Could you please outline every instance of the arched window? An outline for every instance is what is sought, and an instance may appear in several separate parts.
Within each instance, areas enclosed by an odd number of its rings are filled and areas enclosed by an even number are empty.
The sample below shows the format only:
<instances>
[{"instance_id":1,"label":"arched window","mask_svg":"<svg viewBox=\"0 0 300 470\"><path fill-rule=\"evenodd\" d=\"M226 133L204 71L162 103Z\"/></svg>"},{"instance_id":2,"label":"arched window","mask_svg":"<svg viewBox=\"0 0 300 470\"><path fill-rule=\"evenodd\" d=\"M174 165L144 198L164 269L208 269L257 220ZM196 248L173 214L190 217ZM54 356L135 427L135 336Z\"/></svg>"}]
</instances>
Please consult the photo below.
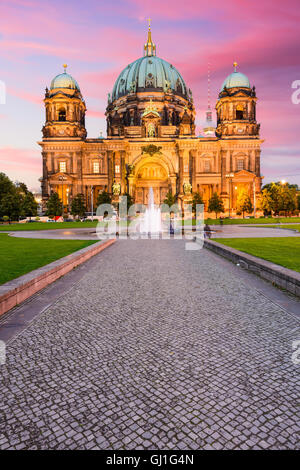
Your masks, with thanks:
<instances>
[{"instance_id":1,"label":"arched window","mask_svg":"<svg viewBox=\"0 0 300 470\"><path fill-rule=\"evenodd\" d=\"M60 109L59 112L58 120L61 121L66 121L66 111L64 109Z\"/></svg>"},{"instance_id":2,"label":"arched window","mask_svg":"<svg viewBox=\"0 0 300 470\"><path fill-rule=\"evenodd\" d=\"M237 171L241 171L244 170L244 159L239 158L238 160L237 158L237 165L236 167Z\"/></svg>"},{"instance_id":3,"label":"arched window","mask_svg":"<svg viewBox=\"0 0 300 470\"><path fill-rule=\"evenodd\" d=\"M237 105L236 110L236 119L239 120L243 120L244 118L244 109L242 105Z\"/></svg>"}]
</instances>

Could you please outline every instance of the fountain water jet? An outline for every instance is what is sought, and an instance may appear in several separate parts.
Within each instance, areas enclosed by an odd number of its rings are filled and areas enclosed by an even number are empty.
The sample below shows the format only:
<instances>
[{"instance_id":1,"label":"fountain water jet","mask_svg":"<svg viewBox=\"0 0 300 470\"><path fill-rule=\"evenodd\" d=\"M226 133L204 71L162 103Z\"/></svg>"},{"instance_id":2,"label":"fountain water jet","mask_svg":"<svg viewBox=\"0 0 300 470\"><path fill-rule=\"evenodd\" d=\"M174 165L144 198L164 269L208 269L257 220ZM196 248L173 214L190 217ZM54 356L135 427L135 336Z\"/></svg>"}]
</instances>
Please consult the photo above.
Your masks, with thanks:
<instances>
[{"instance_id":1,"label":"fountain water jet","mask_svg":"<svg viewBox=\"0 0 300 470\"><path fill-rule=\"evenodd\" d=\"M158 235L162 231L161 222L161 212L160 208L155 206L154 201L153 187L150 187L149 192L148 202L148 206L145 212L140 228L140 232L144 234Z\"/></svg>"}]
</instances>

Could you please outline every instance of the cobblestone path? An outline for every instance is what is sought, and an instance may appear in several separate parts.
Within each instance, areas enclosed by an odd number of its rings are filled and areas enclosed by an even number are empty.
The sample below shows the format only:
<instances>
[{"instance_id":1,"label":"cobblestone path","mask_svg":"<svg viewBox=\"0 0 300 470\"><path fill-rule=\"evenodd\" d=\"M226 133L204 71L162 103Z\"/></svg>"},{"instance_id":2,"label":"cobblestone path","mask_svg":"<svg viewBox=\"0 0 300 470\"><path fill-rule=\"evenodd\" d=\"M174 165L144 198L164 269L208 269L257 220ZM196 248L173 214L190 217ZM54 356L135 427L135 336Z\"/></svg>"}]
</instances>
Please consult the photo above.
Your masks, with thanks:
<instances>
[{"instance_id":1,"label":"cobblestone path","mask_svg":"<svg viewBox=\"0 0 300 470\"><path fill-rule=\"evenodd\" d=\"M299 414L297 404L299 397L299 367L292 362L292 342L300 338L297 320L248 285L238 275L238 270L226 269L227 263L206 250L184 251L184 241L141 240L137 241L120 241L102 253L90 271L58 301L41 314L20 334L7 344L7 362L1 366L0 449L278 449L299 448Z\"/></svg>"}]
</instances>

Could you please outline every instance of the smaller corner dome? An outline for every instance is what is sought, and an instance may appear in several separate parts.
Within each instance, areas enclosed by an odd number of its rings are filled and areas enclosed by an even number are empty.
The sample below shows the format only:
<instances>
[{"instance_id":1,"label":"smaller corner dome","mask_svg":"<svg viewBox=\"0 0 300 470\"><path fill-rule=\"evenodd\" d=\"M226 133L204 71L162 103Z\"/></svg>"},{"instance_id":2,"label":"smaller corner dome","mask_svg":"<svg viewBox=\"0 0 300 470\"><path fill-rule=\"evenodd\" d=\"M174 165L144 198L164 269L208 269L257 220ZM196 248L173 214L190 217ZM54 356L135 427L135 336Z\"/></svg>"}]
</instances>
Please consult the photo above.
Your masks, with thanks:
<instances>
[{"instance_id":1,"label":"smaller corner dome","mask_svg":"<svg viewBox=\"0 0 300 470\"><path fill-rule=\"evenodd\" d=\"M71 75L66 72L66 65L64 65L64 69L65 69L63 73L59 74L51 81L50 90L52 90L58 88L65 88L74 90L78 90L80 93L80 89L79 86L77 82Z\"/></svg>"},{"instance_id":2,"label":"smaller corner dome","mask_svg":"<svg viewBox=\"0 0 300 470\"><path fill-rule=\"evenodd\" d=\"M246 75L242 73L237 71L236 68L237 64L235 62L234 65L235 69L225 80L221 88L221 92L225 87L229 89L232 88L251 88L249 79Z\"/></svg>"}]
</instances>

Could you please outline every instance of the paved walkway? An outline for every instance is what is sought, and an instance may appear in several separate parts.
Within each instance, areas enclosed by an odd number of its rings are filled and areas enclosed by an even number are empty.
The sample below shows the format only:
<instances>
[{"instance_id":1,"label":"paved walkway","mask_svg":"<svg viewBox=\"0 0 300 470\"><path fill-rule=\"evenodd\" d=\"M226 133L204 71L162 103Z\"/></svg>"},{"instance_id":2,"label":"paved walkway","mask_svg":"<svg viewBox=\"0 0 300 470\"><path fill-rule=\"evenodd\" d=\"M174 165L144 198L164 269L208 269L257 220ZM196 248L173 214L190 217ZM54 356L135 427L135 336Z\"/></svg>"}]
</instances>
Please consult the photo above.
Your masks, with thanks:
<instances>
[{"instance_id":1,"label":"paved walkway","mask_svg":"<svg viewBox=\"0 0 300 470\"><path fill-rule=\"evenodd\" d=\"M300 233L292 230L262 227L254 227L250 225L249 226L225 225L222 227L218 226L210 226L213 231L213 238L237 238L285 237L300 237ZM51 230L29 231L1 232L0 233L11 233L11 236L23 238L48 239L70 239L93 240L97 239L96 230L92 228L80 228L78 229L61 229ZM188 226L186 229L189 234L191 232Z\"/></svg>"},{"instance_id":2,"label":"paved walkway","mask_svg":"<svg viewBox=\"0 0 300 470\"><path fill-rule=\"evenodd\" d=\"M220 226L212 226L212 229L216 230L216 233L213 234L213 238L248 238L281 237L300 237L300 232L293 230L277 228L271 228L264 224L262 227L254 227L250 225L246 226L240 225L223 225L221 229Z\"/></svg>"},{"instance_id":3,"label":"paved walkway","mask_svg":"<svg viewBox=\"0 0 300 470\"><path fill-rule=\"evenodd\" d=\"M7 344L7 364L1 366L0 449L267 449L299 448L299 406L299 367L292 363L292 342L300 339L299 324L296 318L249 286L234 266L206 250L184 251L184 241L145 240L141 241L119 241L94 259L91 269L57 301L34 319L26 329Z\"/></svg>"}]
</instances>

